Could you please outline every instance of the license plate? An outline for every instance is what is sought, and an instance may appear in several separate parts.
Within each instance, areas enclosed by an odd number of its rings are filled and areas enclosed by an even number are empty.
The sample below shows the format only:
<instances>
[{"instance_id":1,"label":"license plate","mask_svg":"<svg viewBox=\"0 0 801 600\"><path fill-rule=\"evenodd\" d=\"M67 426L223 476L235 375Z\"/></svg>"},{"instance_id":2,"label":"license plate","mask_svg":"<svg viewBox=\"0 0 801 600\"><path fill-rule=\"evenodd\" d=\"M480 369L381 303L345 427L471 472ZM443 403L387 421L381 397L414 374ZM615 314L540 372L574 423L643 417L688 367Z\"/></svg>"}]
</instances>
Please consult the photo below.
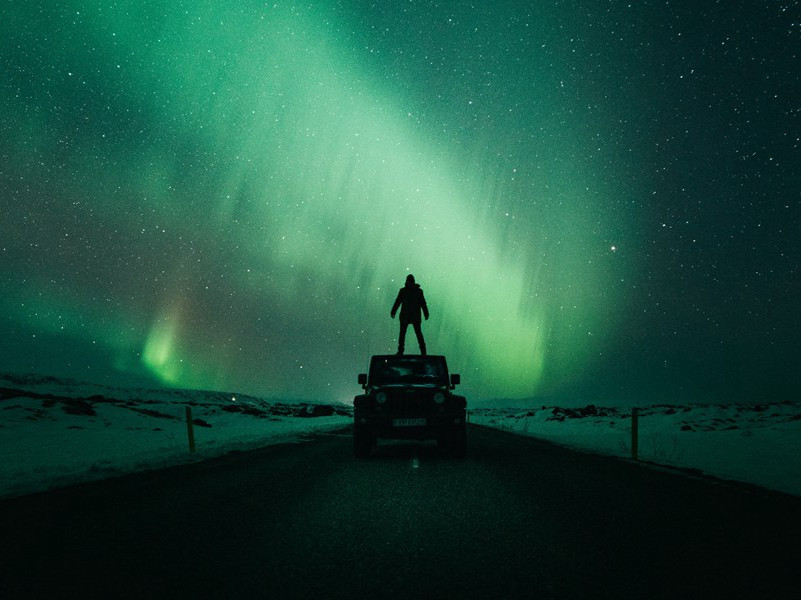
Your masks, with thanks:
<instances>
[{"instance_id":1,"label":"license plate","mask_svg":"<svg viewBox=\"0 0 801 600\"><path fill-rule=\"evenodd\" d=\"M393 419L393 426L398 427L403 427L426 426L426 418L402 418L400 419Z\"/></svg>"}]
</instances>

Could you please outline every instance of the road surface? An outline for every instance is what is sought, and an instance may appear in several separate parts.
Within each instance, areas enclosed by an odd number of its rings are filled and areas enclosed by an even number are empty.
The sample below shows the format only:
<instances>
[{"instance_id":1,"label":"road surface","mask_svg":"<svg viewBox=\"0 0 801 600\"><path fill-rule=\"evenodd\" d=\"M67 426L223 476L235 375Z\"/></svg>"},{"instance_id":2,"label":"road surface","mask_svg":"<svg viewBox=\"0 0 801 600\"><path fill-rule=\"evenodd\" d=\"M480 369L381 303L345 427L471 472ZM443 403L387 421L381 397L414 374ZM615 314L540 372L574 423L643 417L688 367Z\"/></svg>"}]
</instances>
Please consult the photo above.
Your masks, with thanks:
<instances>
[{"instance_id":1,"label":"road surface","mask_svg":"<svg viewBox=\"0 0 801 600\"><path fill-rule=\"evenodd\" d=\"M0 598L17 598L607 598L775 598L795 596L800 560L797 549L801 535L801 499L657 470L624 461L572 452L537 440L475 426L470 428L468 456L462 460L441 457L434 444L387 442L368 460L353 459L348 431L314 437L302 444L275 446L185 466L124 477L0 502Z\"/></svg>"}]
</instances>

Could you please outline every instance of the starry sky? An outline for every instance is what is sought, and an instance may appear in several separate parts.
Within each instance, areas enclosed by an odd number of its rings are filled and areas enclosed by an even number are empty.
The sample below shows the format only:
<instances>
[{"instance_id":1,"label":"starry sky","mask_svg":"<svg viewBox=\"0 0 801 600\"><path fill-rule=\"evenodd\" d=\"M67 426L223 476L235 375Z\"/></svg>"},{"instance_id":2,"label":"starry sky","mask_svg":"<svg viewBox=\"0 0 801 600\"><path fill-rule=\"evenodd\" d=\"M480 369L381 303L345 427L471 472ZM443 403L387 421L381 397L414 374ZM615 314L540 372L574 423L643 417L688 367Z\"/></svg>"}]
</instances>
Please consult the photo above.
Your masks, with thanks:
<instances>
[{"instance_id":1,"label":"starry sky","mask_svg":"<svg viewBox=\"0 0 801 600\"><path fill-rule=\"evenodd\" d=\"M537 398L577 404L738 401L799 398L801 213L801 80L801 8L798 1L533 1L327 0L284 2L177 0L28 1L4 3L0 11L0 304L0 371L54 375L116 385L162 385L245 392L266 396L347 401L359 390L355 380L373 354L395 352L398 332L389 310L408 273L413 273L425 292L432 318L422 324L430 353L445 354L470 400ZM410 329L406 351L417 351Z\"/></svg>"}]
</instances>

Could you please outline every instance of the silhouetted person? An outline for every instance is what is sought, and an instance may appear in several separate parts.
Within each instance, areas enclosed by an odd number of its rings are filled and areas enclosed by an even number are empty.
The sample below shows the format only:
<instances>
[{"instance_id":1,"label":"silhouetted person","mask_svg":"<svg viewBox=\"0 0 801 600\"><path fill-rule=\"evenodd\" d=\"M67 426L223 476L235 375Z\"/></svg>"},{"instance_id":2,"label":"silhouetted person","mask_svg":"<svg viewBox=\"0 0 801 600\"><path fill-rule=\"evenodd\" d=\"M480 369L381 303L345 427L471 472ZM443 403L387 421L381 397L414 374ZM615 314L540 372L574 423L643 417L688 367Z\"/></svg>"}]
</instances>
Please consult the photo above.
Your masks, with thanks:
<instances>
[{"instance_id":1,"label":"silhouetted person","mask_svg":"<svg viewBox=\"0 0 801 600\"><path fill-rule=\"evenodd\" d=\"M421 311L427 321L429 313L423 293L419 285L415 283L414 276L409 274L406 279L405 285L399 292L391 311L391 317L394 318L397 311L400 306L400 328L398 354L403 354L404 350L406 332L409 324L413 324L421 355L426 355L426 347L421 328Z\"/></svg>"}]
</instances>

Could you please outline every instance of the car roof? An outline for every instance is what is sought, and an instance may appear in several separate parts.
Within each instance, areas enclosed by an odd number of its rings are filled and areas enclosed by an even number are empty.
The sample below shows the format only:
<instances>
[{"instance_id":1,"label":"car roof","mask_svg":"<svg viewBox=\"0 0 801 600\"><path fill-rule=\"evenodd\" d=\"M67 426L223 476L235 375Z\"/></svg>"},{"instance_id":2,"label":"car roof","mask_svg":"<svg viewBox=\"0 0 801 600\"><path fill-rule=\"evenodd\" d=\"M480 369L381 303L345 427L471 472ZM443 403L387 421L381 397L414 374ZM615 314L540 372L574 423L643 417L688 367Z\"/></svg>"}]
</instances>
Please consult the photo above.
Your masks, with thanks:
<instances>
[{"instance_id":1,"label":"car roof","mask_svg":"<svg viewBox=\"0 0 801 600\"><path fill-rule=\"evenodd\" d=\"M404 354L402 355L394 354L388 355L373 355L371 360L417 360L421 361L432 360L437 360L444 359L445 355L422 355Z\"/></svg>"}]
</instances>

